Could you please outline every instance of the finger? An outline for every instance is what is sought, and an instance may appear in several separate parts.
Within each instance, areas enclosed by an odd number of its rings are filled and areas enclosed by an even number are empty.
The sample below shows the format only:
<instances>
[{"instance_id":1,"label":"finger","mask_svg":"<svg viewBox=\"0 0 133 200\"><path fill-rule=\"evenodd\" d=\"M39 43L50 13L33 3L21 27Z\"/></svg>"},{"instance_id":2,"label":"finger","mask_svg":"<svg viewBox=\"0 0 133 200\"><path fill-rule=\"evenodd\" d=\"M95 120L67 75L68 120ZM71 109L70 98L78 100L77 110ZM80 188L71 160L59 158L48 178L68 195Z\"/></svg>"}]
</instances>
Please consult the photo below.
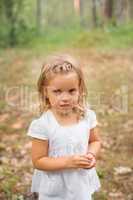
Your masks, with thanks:
<instances>
[{"instance_id":1,"label":"finger","mask_svg":"<svg viewBox=\"0 0 133 200\"><path fill-rule=\"evenodd\" d=\"M89 162L93 160L91 160L86 158L82 158L78 161L80 162L84 162L88 163Z\"/></svg>"},{"instance_id":2,"label":"finger","mask_svg":"<svg viewBox=\"0 0 133 200\"><path fill-rule=\"evenodd\" d=\"M96 161L94 159L94 161L90 163L90 166L91 168L95 166L96 165Z\"/></svg>"},{"instance_id":3,"label":"finger","mask_svg":"<svg viewBox=\"0 0 133 200\"><path fill-rule=\"evenodd\" d=\"M82 163L82 162L85 163L89 163L91 161L87 159L81 159L77 162Z\"/></svg>"},{"instance_id":4,"label":"finger","mask_svg":"<svg viewBox=\"0 0 133 200\"><path fill-rule=\"evenodd\" d=\"M89 169L95 166L96 164L96 160L95 159L92 161L88 162L88 164L86 165L83 164L82 167L86 169Z\"/></svg>"},{"instance_id":5,"label":"finger","mask_svg":"<svg viewBox=\"0 0 133 200\"><path fill-rule=\"evenodd\" d=\"M81 168L85 169L89 169L93 167L89 166L84 166Z\"/></svg>"},{"instance_id":6,"label":"finger","mask_svg":"<svg viewBox=\"0 0 133 200\"><path fill-rule=\"evenodd\" d=\"M83 168L88 169L89 169L95 166L95 164L93 163L88 164L90 165L84 166L83 167Z\"/></svg>"},{"instance_id":7,"label":"finger","mask_svg":"<svg viewBox=\"0 0 133 200\"><path fill-rule=\"evenodd\" d=\"M90 165L90 163L88 162L81 162L80 161L79 166L85 167L89 167Z\"/></svg>"},{"instance_id":8,"label":"finger","mask_svg":"<svg viewBox=\"0 0 133 200\"><path fill-rule=\"evenodd\" d=\"M94 157L90 154L88 154L84 156L86 157L84 158L92 159Z\"/></svg>"}]
</instances>

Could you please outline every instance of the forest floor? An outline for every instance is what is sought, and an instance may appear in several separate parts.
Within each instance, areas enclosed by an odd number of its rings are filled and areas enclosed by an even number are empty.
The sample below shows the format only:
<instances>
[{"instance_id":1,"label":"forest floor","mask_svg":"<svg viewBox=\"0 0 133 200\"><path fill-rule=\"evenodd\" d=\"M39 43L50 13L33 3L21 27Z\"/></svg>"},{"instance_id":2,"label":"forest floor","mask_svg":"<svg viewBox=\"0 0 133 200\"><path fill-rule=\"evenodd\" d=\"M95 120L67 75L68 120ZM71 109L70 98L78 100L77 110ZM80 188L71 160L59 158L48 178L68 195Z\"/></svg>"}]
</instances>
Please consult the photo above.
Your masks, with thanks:
<instances>
[{"instance_id":1,"label":"forest floor","mask_svg":"<svg viewBox=\"0 0 133 200\"><path fill-rule=\"evenodd\" d=\"M133 113L133 100L132 96L133 92L133 49L105 51L102 52L95 49L84 49L80 50L66 49L62 52L68 52L78 57L84 67L84 70L87 75L87 80L89 92L88 101L97 114L100 128L101 135L103 142L101 154L97 163L97 170L101 181L102 187L100 191L94 197L95 200L133 200ZM30 155L31 142L30 141L26 134L29 125L31 121L37 114L36 104L37 96L35 84L40 71L40 67L44 60L44 56L42 53L34 54L30 51L8 49L1 52L0 61L1 68L0 69L0 154L0 200L32 200L34 196L31 196L30 189L31 179L33 171Z\"/></svg>"}]
</instances>

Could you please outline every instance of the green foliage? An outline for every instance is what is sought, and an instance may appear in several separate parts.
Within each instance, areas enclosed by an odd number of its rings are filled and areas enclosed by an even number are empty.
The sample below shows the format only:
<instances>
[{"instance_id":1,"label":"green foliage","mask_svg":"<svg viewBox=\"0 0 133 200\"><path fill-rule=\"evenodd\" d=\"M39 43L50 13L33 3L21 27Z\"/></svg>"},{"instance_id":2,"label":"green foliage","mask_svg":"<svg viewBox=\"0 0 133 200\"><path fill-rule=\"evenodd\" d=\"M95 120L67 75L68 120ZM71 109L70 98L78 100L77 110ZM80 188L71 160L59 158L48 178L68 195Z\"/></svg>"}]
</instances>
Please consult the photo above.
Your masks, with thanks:
<instances>
[{"instance_id":1,"label":"green foliage","mask_svg":"<svg viewBox=\"0 0 133 200\"><path fill-rule=\"evenodd\" d=\"M69 47L76 48L96 48L101 50L99 51L106 50L115 49L128 48L132 48L133 44L133 25L130 24L128 25L116 27L112 26L107 26L103 29L104 28L101 28L86 30L80 27L79 25L75 24L71 24L69 27L67 26L63 28L56 27L51 27L47 26L46 29L45 33L40 36L35 34L34 29L31 33L32 38L31 39L29 35L29 41L26 45L28 47L32 48L36 47L37 50L42 50L46 52L60 48L65 48ZM26 36L25 33L23 39Z\"/></svg>"},{"instance_id":2,"label":"green foliage","mask_svg":"<svg viewBox=\"0 0 133 200\"><path fill-rule=\"evenodd\" d=\"M13 173L10 168L5 166L5 167L2 168L1 166L0 171L0 175L4 177L4 179L1 183L0 186L2 191L5 193L6 197L7 200L11 199L13 191L13 190L19 179L19 177L15 175L13 175Z\"/></svg>"},{"instance_id":3,"label":"green foliage","mask_svg":"<svg viewBox=\"0 0 133 200\"><path fill-rule=\"evenodd\" d=\"M100 191L102 192L96 193L94 195L94 200L108 200L108 194L104 192Z\"/></svg>"},{"instance_id":4,"label":"green foliage","mask_svg":"<svg viewBox=\"0 0 133 200\"><path fill-rule=\"evenodd\" d=\"M23 40L21 38L23 35L24 32L25 34L25 41L28 41L29 38L26 37L27 35L27 31L29 31L30 29L30 33L31 35L31 31L32 27L31 27L30 23L27 23L29 16L26 14L30 11L27 8L31 5L29 0L27 4L26 0L1 0L0 3L0 12L1 10L0 19L1 26L0 29L0 45L1 47L10 46L14 46L21 42L21 40L23 43L24 39ZM24 16L27 15L27 17Z\"/></svg>"},{"instance_id":5,"label":"green foliage","mask_svg":"<svg viewBox=\"0 0 133 200\"><path fill-rule=\"evenodd\" d=\"M131 48L133 45L133 25L131 24L125 25L117 27L113 26L107 26L103 29L99 28L88 31L85 31L80 34L79 35L76 41L74 41L74 46L78 47L87 48L91 47L91 48L95 47L94 48L106 49L125 48Z\"/></svg>"},{"instance_id":6,"label":"green foliage","mask_svg":"<svg viewBox=\"0 0 133 200\"><path fill-rule=\"evenodd\" d=\"M22 195L17 194L13 194L12 196L12 200L25 200L24 196Z\"/></svg>"},{"instance_id":7,"label":"green foliage","mask_svg":"<svg viewBox=\"0 0 133 200\"><path fill-rule=\"evenodd\" d=\"M113 49L132 48L133 46L133 25L128 25L116 27L107 27L103 29L83 30L80 26L73 25L73 29L72 26L68 28L61 29L57 28L48 28L44 35L40 37L33 37L33 38L29 44L40 46L43 44L44 46L42 47L50 49L54 48L72 46L70 47L87 48L95 48L103 50L109 49Z\"/></svg>"},{"instance_id":8,"label":"green foliage","mask_svg":"<svg viewBox=\"0 0 133 200\"><path fill-rule=\"evenodd\" d=\"M74 10L72 1L64 1L58 0L48 1L44 2L44 25L42 28L43 32L39 36L37 28L37 15L36 0L0 0L0 24L1 22L0 31L0 47L17 46L21 47L26 45L28 47L35 47L38 49L44 49L47 51L51 51L51 49L56 49L59 47L69 47L67 46L85 48L91 47L98 48L108 49L117 48L125 48L132 47L133 43L133 24L126 24L122 26L116 26L115 18L112 18L112 21L108 23L103 27L102 26L101 18L98 18L99 28L92 29L91 17L92 19L91 12L87 12L91 10L90 2L85 5L83 16L77 15ZM84 28L80 23L82 19L84 22Z\"/></svg>"},{"instance_id":9,"label":"green foliage","mask_svg":"<svg viewBox=\"0 0 133 200\"><path fill-rule=\"evenodd\" d=\"M33 31L33 35L32 39L27 42L26 45L26 47L24 42L23 45L21 42L20 46L24 45L22 46L24 47L29 48L36 52L36 53L42 51L47 54L47 53L60 48L64 48L69 47L73 45L73 42L76 38L81 32L81 27L77 25L73 24L72 23L69 27L65 26L64 27L64 28L55 27L51 27L47 26L45 31L44 34L40 35L39 35Z\"/></svg>"},{"instance_id":10,"label":"green foliage","mask_svg":"<svg viewBox=\"0 0 133 200\"><path fill-rule=\"evenodd\" d=\"M99 179L103 179L105 175L105 172L101 169L100 168L97 172L99 177L101 178Z\"/></svg>"}]
</instances>

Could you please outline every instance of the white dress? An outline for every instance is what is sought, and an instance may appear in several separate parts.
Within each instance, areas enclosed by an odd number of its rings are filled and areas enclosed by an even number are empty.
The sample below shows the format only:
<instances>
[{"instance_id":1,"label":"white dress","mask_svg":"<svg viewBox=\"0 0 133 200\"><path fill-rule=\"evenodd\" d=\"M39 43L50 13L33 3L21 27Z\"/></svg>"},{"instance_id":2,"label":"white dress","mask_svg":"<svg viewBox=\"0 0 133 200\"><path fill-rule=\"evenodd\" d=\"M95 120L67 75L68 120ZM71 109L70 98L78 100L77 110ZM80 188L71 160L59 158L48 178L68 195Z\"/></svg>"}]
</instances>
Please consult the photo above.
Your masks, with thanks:
<instances>
[{"instance_id":1,"label":"white dress","mask_svg":"<svg viewBox=\"0 0 133 200\"><path fill-rule=\"evenodd\" d=\"M77 123L73 125L67 126L63 126L58 123L53 113L49 110L41 115L40 117L32 121L28 130L28 135L32 137L44 140L49 140L49 146L48 155L51 157L57 157L69 155L82 154L86 154L88 147L88 143L90 132L89 130L95 127L97 123L95 112L93 110L87 109L86 112L85 117ZM94 167L90 169L65 169L58 171L47 171L34 169L34 172L32 180L31 192L39 192L39 200L90 200L92 194L100 188L100 183L99 178L96 171Z\"/></svg>"}]
</instances>

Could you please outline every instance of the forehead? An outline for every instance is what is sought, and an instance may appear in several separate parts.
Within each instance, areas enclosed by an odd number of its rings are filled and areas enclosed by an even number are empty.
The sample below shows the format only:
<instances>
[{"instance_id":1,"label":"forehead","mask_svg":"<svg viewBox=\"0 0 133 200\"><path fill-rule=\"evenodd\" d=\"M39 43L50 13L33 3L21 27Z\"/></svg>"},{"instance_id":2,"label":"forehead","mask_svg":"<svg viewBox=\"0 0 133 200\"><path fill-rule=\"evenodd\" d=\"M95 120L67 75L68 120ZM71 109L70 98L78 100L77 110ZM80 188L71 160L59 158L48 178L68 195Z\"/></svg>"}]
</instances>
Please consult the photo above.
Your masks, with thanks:
<instances>
[{"instance_id":1,"label":"forehead","mask_svg":"<svg viewBox=\"0 0 133 200\"><path fill-rule=\"evenodd\" d=\"M50 81L49 80L48 87L60 88L65 89L69 88L78 87L79 85L79 80L78 75L74 72L70 72L72 73L64 74L59 74L55 75Z\"/></svg>"}]
</instances>

